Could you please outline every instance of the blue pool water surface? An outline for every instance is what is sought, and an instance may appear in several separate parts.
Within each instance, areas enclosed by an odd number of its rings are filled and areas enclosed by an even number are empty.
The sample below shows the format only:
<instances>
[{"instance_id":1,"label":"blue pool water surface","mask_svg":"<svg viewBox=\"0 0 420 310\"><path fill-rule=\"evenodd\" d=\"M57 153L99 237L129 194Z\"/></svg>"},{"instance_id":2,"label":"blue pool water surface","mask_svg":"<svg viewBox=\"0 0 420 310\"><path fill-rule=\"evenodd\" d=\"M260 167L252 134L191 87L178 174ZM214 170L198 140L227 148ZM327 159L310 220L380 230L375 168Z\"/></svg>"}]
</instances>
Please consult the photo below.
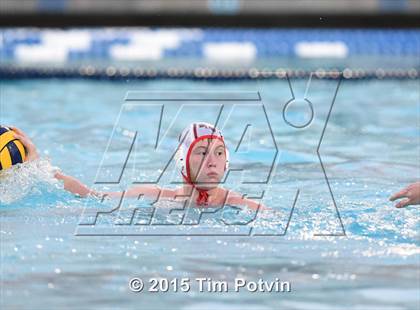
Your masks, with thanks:
<instances>
[{"instance_id":1,"label":"blue pool water surface","mask_svg":"<svg viewBox=\"0 0 420 310\"><path fill-rule=\"evenodd\" d=\"M395 209L388 199L391 194L410 183L420 179L419 167L420 141L419 129L420 109L418 80L382 80L341 81L319 151L339 213L335 209L316 151L338 82L312 79L309 89L306 80L291 80L295 101L287 111L287 120L301 124L311 119L307 104L303 99L304 94L314 107L314 118L308 126L300 129L289 126L283 118L283 107L292 97L288 81L199 82L163 80L122 82L49 79L39 80L1 81L1 123L20 127L34 140L43 159L1 177L0 194L2 303L13 309L113 308L178 309L375 309L414 309L419 307L419 265L418 208ZM59 169L93 187L95 178L116 179L135 130L139 136L125 174L119 184L94 185L99 188L127 189L132 181L155 181L162 172L182 128L190 121L214 122L223 104L220 122L231 154L231 168L247 170L232 173L223 186L258 196L264 190L263 203L273 210L260 216L253 231L260 235L241 236L225 221L246 220L247 212L207 215L205 223L215 235L188 235L194 228L176 224L170 236L143 235L85 236L75 235L84 210L110 210L116 202L78 198L64 191L51 176L53 169ZM199 292L194 288L188 293L132 293L127 286L131 277L195 278L206 277L230 282L237 278L291 281L292 291L287 293L221 293ZM155 151L155 142L162 102L124 102L128 91L155 93L193 91L204 96L208 93L260 95L261 102L195 102L169 101L165 103L160 137L164 143ZM124 213L116 217L104 216L98 224L108 232L115 231L118 220L124 221ZM175 187L171 180L179 177L171 162L158 184ZM148 201L131 201L126 210L148 208ZM128 232L142 232L151 227L128 226ZM287 223L297 190L299 194L288 228ZM216 234L231 228L232 236ZM262 182L272 167L269 184ZM179 110L179 121L170 126ZM156 225L152 232L159 233L162 226ZM163 214L157 219L166 224ZM242 145L235 149L242 135Z\"/></svg>"}]
</instances>

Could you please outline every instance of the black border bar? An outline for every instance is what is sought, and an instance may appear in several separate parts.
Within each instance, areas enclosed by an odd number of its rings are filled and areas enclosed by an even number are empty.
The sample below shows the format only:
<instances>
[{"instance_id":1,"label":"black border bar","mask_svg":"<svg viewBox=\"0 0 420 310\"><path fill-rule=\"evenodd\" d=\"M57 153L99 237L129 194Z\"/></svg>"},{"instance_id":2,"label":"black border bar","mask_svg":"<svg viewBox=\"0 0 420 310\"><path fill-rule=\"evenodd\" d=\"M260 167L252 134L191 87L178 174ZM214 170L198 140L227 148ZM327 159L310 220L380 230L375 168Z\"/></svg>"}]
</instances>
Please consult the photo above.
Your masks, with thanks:
<instances>
[{"instance_id":1,"label":"black border bar","mask_svg":"<svg viewBox=\"0 0 420 310\"><path fill-rule=\"evenodd\" d=\"M28 14L24 13L14 14L0 14L0 27L54 27L58 28L77 27L84 27L113 26L117 27L126 26L173 27L219 27L242 28L246 27L259 28L306 28L310 27L321 28L420 28L420 15L417 11L412 14L394 14L396 13L347 15L343 14L287 14L284 12L271 14L249 14L227 15L197 14L140 14L130 13L126 14L100 13L95 14L65 13L48 13Z\"/></svg>"}]
</instances>

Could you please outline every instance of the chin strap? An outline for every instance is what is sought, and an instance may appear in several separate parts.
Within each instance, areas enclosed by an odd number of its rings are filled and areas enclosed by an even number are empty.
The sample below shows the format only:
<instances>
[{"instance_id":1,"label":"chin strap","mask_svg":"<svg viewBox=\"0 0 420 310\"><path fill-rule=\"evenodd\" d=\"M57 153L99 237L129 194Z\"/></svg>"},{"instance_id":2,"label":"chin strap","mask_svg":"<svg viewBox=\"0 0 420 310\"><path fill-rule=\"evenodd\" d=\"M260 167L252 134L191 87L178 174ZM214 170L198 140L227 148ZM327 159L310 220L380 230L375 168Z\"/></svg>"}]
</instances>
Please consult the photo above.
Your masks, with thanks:
<instances>
[{"instance_id":1,"label":"chin strap","mask_svg":"<svg viewBox=\"0 0 420 310\"><path fill-rule=\"evenodd\" d=\"M206 190L202 190L195 187L197 190L199 194L196 201L197 205L208 205L208 196L209 198L208 191Z\"/></svg>"},{"instance_id":2,"label":"chin strap","mask_svg":"<svg viewBox=\"0 0 420 310\"><path fill-rule=\"evenodd\" d=\"M185 181L193 187L198 192L198 196L196 200L196 204L199 206L206 205L208 204L208 196L209 198L208 190L200 189L195 186L194 183L189 180L186 176L182 174Z\"/></svg>"}]
</instances>

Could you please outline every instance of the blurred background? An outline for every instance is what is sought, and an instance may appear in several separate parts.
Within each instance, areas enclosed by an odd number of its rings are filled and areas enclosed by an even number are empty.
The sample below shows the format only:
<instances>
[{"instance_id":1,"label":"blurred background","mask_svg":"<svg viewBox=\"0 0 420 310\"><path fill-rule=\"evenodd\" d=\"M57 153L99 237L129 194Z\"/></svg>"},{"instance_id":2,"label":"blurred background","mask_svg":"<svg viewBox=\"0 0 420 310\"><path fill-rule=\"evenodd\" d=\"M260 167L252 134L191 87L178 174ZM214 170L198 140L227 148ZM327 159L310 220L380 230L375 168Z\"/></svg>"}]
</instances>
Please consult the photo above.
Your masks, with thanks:
<instances>
[{"instance_id":1,"label":"blurred background","mask_svg":"<svg viewBox=\"0 0 420 310\"><path fill-rule=\"evenodd\" d=\"M62 26L69 25L140 25L194 26L206 25L215 27L222 26L292 26L313 26L320 27L324 25L332 26L337 25L347 26L352 25L357 27L369 25L383 27L416 25L420 4L415 0L266 0L257 1L253 0L123 0L119 1L111 0L2 0L2 24L50 25ZM392 17L385 24L384 16Z\"/></svg>"},{"instance_id":2,"label":"blurred background","mask_svg":"<svg viewBox=\"0 0 420 310\"><path fill-rule=\"evenodd\" d=\"M218 79L223 78L274 78L284 76L285 72L292 76L303 77L312 71L346 70L346 78L381 77L416 77L418 73L420 2L412 0L311 0L278 1L274 0L137 0L2 0L0 20L2 39L0 46L1 65L0 72L1 76L74 76L122 78L130 77L145 78L153 77Z\"/></svg>"}]
</instances>

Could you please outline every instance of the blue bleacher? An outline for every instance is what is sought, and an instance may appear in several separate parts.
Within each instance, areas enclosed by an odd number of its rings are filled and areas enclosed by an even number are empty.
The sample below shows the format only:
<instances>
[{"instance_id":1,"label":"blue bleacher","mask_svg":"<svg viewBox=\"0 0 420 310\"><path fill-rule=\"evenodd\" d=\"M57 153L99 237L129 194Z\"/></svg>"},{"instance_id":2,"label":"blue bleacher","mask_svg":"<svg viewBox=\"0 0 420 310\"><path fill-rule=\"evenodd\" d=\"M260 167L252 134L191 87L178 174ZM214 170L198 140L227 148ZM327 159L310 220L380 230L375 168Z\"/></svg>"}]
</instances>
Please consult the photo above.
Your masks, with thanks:
<instances>
[{"instance_id":1,"label":"blue bleacher","mask_svg":"<svg viewBox=\"0 0 420 310\"><path fill-rule=\"evenodd\" d=\"M210 42L214 43L231 42L250 42L254 44L257 50L257 56L261 58L268 57L284 56L291 57L295 56L294 46L299 42L306 41L312 42L319 41L340 41L346 44L350 56L364 55L385 56L411 56L420 55L420 29L400 29L396 30L376 29L252 29L229 29L210 28L202 30L202 37L198 39L183 40L177 48L168 48L164 50L164 58L195 57L199 58L203 56L203 44ZM128 30L115 28L111 30L109 29L94 28L88 30L93 38L89 50L70 50L68 54L68 60L110 59L109 48L116 44L124 45L130 43L130 36L137 30L133 29ZM16 45L33 45L42 44L42 29L23 29L2 29L2 44L0 44L0 53L1 59L13 61ZM159 31L158 28L152 31Z\"/></svg>"}]
</instances>

